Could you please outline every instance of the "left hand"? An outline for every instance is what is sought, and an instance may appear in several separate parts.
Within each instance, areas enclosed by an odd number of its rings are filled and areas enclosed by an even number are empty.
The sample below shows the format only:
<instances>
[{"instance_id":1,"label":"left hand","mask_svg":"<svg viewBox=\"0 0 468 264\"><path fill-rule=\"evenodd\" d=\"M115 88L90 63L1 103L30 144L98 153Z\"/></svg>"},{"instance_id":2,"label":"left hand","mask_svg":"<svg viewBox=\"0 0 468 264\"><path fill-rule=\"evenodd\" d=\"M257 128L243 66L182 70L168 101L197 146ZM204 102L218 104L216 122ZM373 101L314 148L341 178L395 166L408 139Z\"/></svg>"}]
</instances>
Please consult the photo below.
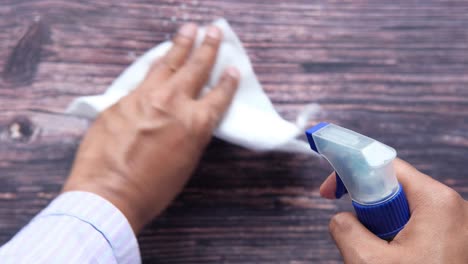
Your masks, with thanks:
<instances>
[{"instance_id":1,"label":"left hand","mask_svg":"<svg viewBox=\"0 0 468 264\"><path fill-rule=\"evenodd\" d=\"M237 69L231 67L227 69L216 87L202 98L198 98L200 91L208 79L215 60L222 37L222 31L214 26L209 27L203 43L191 55L198 28L193 24L187 24L181 28L173 40L173 46L167 54L156 62L140 86L100 115L88 131L79 149L70 175L62 191L82 190L98 194L118 207L129 221L136 234L153 218L162 212L181 190L196 167L204 149L212 137L212 133L228 107L237 87L239 76Z\"/></svg>"}]
</instances>

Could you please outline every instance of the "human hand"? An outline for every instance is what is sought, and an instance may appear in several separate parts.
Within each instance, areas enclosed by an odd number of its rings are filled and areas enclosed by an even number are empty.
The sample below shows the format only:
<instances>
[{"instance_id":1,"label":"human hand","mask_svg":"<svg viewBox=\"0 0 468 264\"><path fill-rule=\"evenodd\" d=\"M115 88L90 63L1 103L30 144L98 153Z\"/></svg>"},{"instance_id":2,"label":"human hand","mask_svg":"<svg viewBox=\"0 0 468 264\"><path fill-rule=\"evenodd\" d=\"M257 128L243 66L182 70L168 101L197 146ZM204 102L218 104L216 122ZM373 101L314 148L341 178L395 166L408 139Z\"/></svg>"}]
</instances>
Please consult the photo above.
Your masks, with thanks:
<instances>
[{"instance_id":1,"label":"human hand","mask_svg":"<svg viewBox=\"0 0 468 264\"><path fill-rule=\"evenodd\" d=\"M457 192L445 185L420 172L404 161L398 159L394 162L398 180L402 185L408 200L411 214L410 220L392 241L388 242L377 237L364 227L352 213L339 213L332 217L329 226L330 232L346 263L358 263L362 264L377 263L468 263L468 204ZM321 186L320 193L323 197L334 199L336 184L335 173L332 173Z\"/></svg>"},{"instance_id":2,"label":"human hand","mask_svg":"<svg viewBox=\"0 0 468 264\"><path fill-rule=\"evenodd\" d=\"M64 186L63 191L81 190L98 194L112 203L124 213L136 234L153 218L162 212L181 190L194 170L204 149L210 140L212 133L228 107L238 85L239 73L234 67L227 68L217 86L202 98L198 98L199 92L208 79L222 38L222 32L214 26L209 27L203 43L191 54L197 31L196 24L187 24L181 28L173 40L174 45L167 54L156 62L140 86L100 115L91 126L79 148L70 176Z\"/></svg>"}]
</instances>

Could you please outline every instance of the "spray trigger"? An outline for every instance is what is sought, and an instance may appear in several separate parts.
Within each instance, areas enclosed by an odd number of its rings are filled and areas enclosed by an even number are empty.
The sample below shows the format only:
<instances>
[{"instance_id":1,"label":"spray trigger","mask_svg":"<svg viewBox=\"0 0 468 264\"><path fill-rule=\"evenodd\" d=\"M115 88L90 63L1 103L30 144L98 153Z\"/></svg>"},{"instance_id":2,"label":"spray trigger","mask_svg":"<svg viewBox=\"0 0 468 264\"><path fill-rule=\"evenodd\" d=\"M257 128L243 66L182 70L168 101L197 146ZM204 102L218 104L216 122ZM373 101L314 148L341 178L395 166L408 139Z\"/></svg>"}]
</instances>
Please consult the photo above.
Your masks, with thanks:
<instances>
[{"instance_id":1,"label":"spray trigger","mask_svg":"<svg viewBox=\"0 0 468 264\"><path fill-rule=\"evenodd\" d=\"M336 187L335 196L338 200L339 199L345 194L348 193L348 192L342 181L337 172L335 172L336 176Z\"/></svg>"}]
</instances>

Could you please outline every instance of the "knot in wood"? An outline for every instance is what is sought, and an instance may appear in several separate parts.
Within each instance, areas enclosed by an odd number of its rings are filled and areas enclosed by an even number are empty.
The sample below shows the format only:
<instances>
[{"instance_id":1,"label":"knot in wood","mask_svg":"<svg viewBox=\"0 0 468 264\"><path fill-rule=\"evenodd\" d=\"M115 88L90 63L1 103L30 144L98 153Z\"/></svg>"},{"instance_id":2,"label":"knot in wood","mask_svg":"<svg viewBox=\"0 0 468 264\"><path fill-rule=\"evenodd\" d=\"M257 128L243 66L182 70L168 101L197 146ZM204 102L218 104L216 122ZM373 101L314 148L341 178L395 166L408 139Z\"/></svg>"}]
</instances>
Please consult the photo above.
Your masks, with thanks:
<instances>
[{"instance_id":1,"label":"knot in wood","mask_svg":"<svg viewBox=\"0 0 468 264\"><path fill-rule=\"evenodd\" d=\"M13 119L9 126L9 137L14 140L19 140L23 141L29 139L32 135L34 131L33 125L31 121L26 117L21 116Z\"/></svg>"}]
</instances>

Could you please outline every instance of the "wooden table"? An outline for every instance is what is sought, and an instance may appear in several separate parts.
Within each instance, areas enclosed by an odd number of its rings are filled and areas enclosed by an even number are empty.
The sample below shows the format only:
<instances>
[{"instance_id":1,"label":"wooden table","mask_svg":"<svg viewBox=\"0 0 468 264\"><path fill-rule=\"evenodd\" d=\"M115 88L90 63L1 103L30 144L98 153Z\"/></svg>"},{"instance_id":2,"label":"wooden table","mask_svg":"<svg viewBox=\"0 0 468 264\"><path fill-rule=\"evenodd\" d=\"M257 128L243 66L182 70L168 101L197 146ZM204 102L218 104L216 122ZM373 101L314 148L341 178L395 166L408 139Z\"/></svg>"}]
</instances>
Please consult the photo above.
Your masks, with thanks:
<instances>
[{"instance_id":1,"label":"wooden table","mask_svg":"<svg viewBox=\"0 0 468 264\"><path fill-rule=\"evenodd\" d=\"M88 121L62 114L68 103L77 96L101 93L124 68L150 47L171 37L176 28L186 21L206 23L219 16L226 17L245 45L260 80L279 112L291 121L306 103L317 102L324 108L317 119L334 122L376 138L396 148L402 158L468 197L468 170L464 167L468 154L468 2L410 1L308 1L304 0L284 1L256 0L132 1L0 0L0 243L7 241L59 192L69 170L78 144L88 125ZM208 150L197 172L183 193L164 215L152 223L139 237L142 255L146 263L278 263L341 262L340 256L328 234L328 220L338 211L351 210L349 200L327 201L319 197L318 186L332 169L326 163L306 155L255 153L215 140Z\"/></svg>"}]
</instances>

